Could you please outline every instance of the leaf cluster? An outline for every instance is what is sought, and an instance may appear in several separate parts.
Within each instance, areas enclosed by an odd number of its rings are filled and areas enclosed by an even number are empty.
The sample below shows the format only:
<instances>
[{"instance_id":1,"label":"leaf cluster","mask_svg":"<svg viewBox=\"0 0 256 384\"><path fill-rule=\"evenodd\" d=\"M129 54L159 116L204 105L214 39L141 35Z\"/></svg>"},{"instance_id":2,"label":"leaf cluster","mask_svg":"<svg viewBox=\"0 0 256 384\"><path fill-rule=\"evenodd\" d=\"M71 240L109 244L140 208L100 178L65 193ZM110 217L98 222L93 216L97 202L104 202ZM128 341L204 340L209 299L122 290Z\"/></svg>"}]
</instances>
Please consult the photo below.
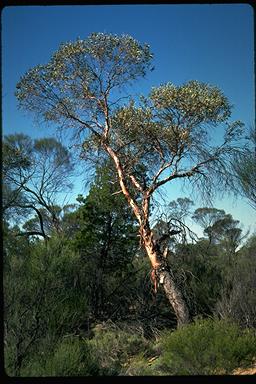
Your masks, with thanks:
<instances>
[{"instance_id":1,"label":"leaf cluster","mask_svg":"<svg viewBox=\"0 0 256 384\"><path fill-rule=\"evenodd\" d=\"M104 97L108 95L112 89L121 87L141 76L144 76L152 58L148 45L141 45L134 39L127 35L118 36L113 34L93 33L86 39L73 42L63 43L46 65L40 65L28 71L21 79L17 85L16 95L21 107L40 114L47 120L59 121L68 120L72 116L80 120L82 116L87 117L89 121L101 120Z\"/></svg>"}]
</instances>

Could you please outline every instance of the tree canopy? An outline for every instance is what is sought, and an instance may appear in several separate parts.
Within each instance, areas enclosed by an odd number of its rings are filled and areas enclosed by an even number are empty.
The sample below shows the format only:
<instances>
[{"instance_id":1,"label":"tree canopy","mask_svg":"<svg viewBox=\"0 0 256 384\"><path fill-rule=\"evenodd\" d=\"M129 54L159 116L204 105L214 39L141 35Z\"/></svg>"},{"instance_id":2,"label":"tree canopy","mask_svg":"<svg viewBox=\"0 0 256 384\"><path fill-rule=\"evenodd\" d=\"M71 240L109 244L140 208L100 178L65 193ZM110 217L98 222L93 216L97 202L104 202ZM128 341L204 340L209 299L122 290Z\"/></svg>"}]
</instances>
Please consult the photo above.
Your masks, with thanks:
<instances>
[{"instance_id":1,"label":"tree canopy","mask_svg":"<svg viewBox=\"0 0 256 384\"><path fill-rule=\"evenodd\" d=\"M93 33L87 39L63 44L46 65L40 65L28 71L17 85L16 95L20 106L35 113L45 120L57 122L66 128L72 128L73 134L82 139L81 158L96 160L95 156L112 157L116 154L123 171L122 180L131 181L138 193L147 192L149 196L160 186L177 178L188 179L193 178L201 191L203 186L207 185L208 190L211 183L205 183L206 180L216 180L224 186L230 181L230 153L236 149L235 142L241 132L243 125L240 121L230 122L231 105L226 97L217 87L193 80L179 86L169 83L154 87L147 97L141 96L140 100L136 100L131 97L129 102L125 104L123 98L118 96L122 88L145 74L151 65L152 54L147 44L142 45L129 36ZM214 145L213 135L225 128L225 132L222 144Z\"/></svg>"}]
</instances>

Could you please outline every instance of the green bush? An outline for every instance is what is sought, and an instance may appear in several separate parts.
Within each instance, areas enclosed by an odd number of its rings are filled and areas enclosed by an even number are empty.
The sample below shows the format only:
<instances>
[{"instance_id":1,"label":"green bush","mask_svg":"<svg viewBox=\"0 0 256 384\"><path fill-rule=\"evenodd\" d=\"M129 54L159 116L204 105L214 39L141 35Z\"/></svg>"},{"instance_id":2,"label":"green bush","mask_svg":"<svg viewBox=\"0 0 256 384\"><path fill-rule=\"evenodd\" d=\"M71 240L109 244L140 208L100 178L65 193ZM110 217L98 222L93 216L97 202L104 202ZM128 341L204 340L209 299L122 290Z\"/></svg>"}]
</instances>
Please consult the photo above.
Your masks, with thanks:
<instances>
[{"instance_id":1,"label":"green bush","mask_svg":"<svg viewBox=\"0 0 256 384\"><path fill-rule=\"evenodd\" d=\"M162 352L161 356L158 360L157 364L163 374L170 375L198 375L229 374L236 367L249 365L256 354L256 339L254 331L249 329L241 330L238 325L225 321L206 319L208 320L198 320L194 323L175 331L171 333L164 333L160 340Z\"/></svg>"},{"instance_id":2,"label":"green bush","mask_svg":"<svg viewBox=\"0 0 256 384\"><path fill-rule=\"evenodd\" d=\"M152 376L153 374L152 369L149 363L148 359L145 358L145 354L143 353L139 353L139 354L133 357L126 362L123 366L121 373L121 375L128 376Z\"/></svg>"},{"instance_id":3,"label":"green bush","mask_svg":"<svg viewBox=\"0 0 256 384\"><path fill-rule=\"evenodd\" d=\"M50 371L52 376L86 376L91 375L97 372L97 366L91 353L88 345L86 341L80 340L76 338L68 339L62 341L62 343L58 345L54 352L52 359L48 360L46 364L46 371Z\"/></svg>"},{"instance_id":4,"label":"green bush","mask_svg":"<svg viewBox=\"0 0 256 384\"><path fill-rule=\"evenodd\" d=\"M147 358L152 352L151 343L133 330L122 330L116 326L111 328L109 325L100 324L94 328L94 337L91 339L80 339L74 336L70 337L65 337L52 348L48 347L48 353L43 343L41 350L34 355L21 370L21 376L32 376L36 377L55 376L106 376L129 375L142 375L151 374L147 366Z\"/></svg>"},{"instance_id":5,"label":"green bush","mask_svg":"<svg viewBox=\"0 0 256 384\"><path fill-rule=\"evenodd\" d=\"M95 336L89 342L90 347L93 354L100 367L99 374L107 376L115 376L123 373L129 359L138 354L143 353L148 353L150 350L150 342L143 337L137 334L119 329L107 329L100 325L94 329Z\"/></svg>"},{"instance_id":6,"label":"green bush","mask_svg":"<svg viewBox=\"0 0 256 384\"><path fill-rule=\"evenodd\" d=\"M91 354L89 346L86 340L81 340L76 337L63 338L63 340L56 345L54 351L47 354L43 352L31 361L29 363L21 372L21 376L86 376L97 375L98 371L98 366L92 354Z\"/></svg>"},{"instance_id":7,"label":"green bush","mask_svg":"<svg viewBox=\"0 0 256 384\"><path fill-rule=\"evenodd\" d=\"M65 337L55 344L53 348L46 348L42 343L40 350L35 351L34 356L27 360L26 365L21 368L20 376L110 376L124 375L128 376L195 375L229 374L236 368L248 366L256 355L256 342L255 329L240 329L238 325L226 321L208 320L197 320L193 323L173 332L167 331L163 332L156 342L147 340L133 329L110 328L101 324L94 329L94 336L91 340L79 338L75 336Z\"/></svg>"}]
</instances>

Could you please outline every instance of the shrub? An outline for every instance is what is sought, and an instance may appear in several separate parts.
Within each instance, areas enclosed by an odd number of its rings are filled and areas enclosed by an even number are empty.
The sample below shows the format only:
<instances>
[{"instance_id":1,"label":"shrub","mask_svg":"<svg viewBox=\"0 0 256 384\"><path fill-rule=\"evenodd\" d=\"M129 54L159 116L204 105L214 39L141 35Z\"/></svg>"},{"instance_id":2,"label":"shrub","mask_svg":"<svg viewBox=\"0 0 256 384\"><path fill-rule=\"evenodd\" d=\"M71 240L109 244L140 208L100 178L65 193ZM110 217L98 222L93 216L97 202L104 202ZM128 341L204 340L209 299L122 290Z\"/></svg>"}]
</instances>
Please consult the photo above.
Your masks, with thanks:
<instances>
[{"instance_id":1,"label":"shrub","mask_svg":"<svg viewBox=\"0 0 256 384\"><path fill-rule=\"evenodd\" d=\"M163 373L169 375L198 375L229 374L235 367L248 365L256 355L256 338L253 330L241 330L238 325L225 321L206 319L208 320L198 320L194 323L173 332L163 334L160 341L162 350L162 354L158 361L158 365Z\"/></svg>"},{"instance_id":2,"label":"shrub","mask_svg":"<svg viewBox=\"0 0 256 384\"><path fill-rule=\"evenodd\" d=\"M128 360L123 366L123 368L121 372L121 375L128 376L152 376L152 370L147 359L145 358L144 353L141 353L137 355Z\"/></svg>"},{"instance_id":3,"label":"shrub","mask_svg":"<svg viewBox=\"0 0 256 384\"><path fill-rule=\"evenodd\" d=\"M91 352L88 344L86 340L82 340L75 337L64 338L63 340L56 345L54 351L48 354L43 353L39 355L28 364L23 370L21 376L87 376L96 375L98 371L98 366Z\"/></svg>"},{"instance_id":4,"label":"shrub","mask_svg":"<svg viewBox=\"0 0 256 384\"><path fill-rule=\"evenodd\" d=\"M77 336L65 337L54 345L42 344L40 351L37 351L34 356L30 358L26 365L22 369L21 376L32 376L36 377L47 376L109 376L125 375L131 361L135 363L132 369L133 372L143 369L144 373L143 363L152 351L150 342L140 335L133 329L122 330L115 325L109 326L109 324L100 324L94 328L94 337L91 339L79 339Z\"/></svg>"},{"instance_id":5,"label":"shrub","mask_svg":"<svg viewBox=\"0 0 256 384\"><path fill-rule=\"evenodd\" d=\"M89 345L94 356L100 367L99 372L100 375L111 376L122 374L123 370L122 368L126 366L130 358L145 351L149 351L150 347L150 342L140 335L119 329L112 329L104 328L104 325L99 325L94 331L95 335L93 339L89 340Z\"/></svg>"}]
</instances>

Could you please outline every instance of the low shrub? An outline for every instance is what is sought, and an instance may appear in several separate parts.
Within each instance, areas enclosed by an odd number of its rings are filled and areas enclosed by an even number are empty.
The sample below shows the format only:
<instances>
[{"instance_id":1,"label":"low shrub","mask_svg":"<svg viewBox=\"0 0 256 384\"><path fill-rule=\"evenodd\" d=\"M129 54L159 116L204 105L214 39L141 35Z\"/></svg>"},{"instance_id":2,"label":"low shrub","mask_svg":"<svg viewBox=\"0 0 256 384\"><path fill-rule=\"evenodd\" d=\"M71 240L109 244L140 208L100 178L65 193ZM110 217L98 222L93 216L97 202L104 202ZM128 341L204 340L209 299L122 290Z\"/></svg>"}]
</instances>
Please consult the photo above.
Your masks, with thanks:
<instances>
[{"instance_id":1,"label":"low shrub","mask_svg":"<svg viewBox=\"0 0 256 384\"><path fill-rule=\"evenodd\" d=\"M21 376L32 376L36 377L45 376L144 376L181 375L201 375L230 374L235 368L248 366L256 356L256 340L255 329L242 329L237 325L229 321L206 319L198 319L193 323L171 332L170 330L162 332L156 340L147 340L133 329L121 329L116 326L112 328L101 324L94 329L94 336L90 339L82 339L75 336L65 337L55 344L53 348L48 350L42 345L42 349L35 354L22 369Z\"/></svg>"},{"instance_id":2,"label":"low shrub","mask_svg":"<svg viewBox=\"0 0 256 384\"><path fill-rule=\"evenodd\" d=\"M151 351L151 343L140 334L131 329L122 330L117 326L113 324L110 326L103 323L98 325L93 331L94 335L92 339L81 339L76 336L64 337L58 342L56 341L48 350L42 342L41 346L41 350L36 352L33 357L31 356L21 370L21 376L37 377L58 376L113 376L124 375L131 361L135 361L134 358L141 354L142 358L147 358ZM135 372L139 368L134 368Z\"/></svg>"},{"instance_id":3,"label":"low shrub","mask_svg":"<svg viewBox=\"0 0 256 384\"><path fill-rule=\"evenodd\" d=\"M86 376L97 375L98 371L98 366L91 352L87 341L79 339L76 337L70 337L66 338L63 338L55 347L53 351L47 354L46 352L42 352L32 360L27 365L21 372L21 376L32 376L36 377L55 376Z\"/></svg>"},{"instance_id":4,"label":"low shrub","mask_svg":"<svg viewBox=\"0 0 256 384\"><path fill-rule=\"evenodd\" d=\"M140 353L147 354L150 350L150 342L140 335L119 329L107 329L103 326L99 326L94 331L94 336L88 343L92 353L99 365L99 374L106 376L116 376L125 371L125 367L130 358Z\"/></svg>"},{"instance_id":5,"label":"low shrub","mask_svg":"<svg viewBox=\"0 0 256 384\"><path fill-rule=\"evenodd\" d=\"M158 360L157 364L163 374L170 375L200 375L229 374L235 368L241 366L247 366L256 355L256 340L255 333L252 329L241 330L238 325L222 320L215 320L208 319L204 320L198 320L191 324L173 332L165 332L161 337L160 341L162 352L161 356Z\"/></svg>"},{"instance_id":6,"label":"low shrub","mask_svg":"<svg viewBox=\"0 0 256 384\"><path fill-rule=\"evenodd\" d=\"M128 376L152 376L152 370L148 359L146 359L144 353L141 353L137 355L128 360L123 366L121 373L121 375Z\"/></svg>"}]
</instances>

